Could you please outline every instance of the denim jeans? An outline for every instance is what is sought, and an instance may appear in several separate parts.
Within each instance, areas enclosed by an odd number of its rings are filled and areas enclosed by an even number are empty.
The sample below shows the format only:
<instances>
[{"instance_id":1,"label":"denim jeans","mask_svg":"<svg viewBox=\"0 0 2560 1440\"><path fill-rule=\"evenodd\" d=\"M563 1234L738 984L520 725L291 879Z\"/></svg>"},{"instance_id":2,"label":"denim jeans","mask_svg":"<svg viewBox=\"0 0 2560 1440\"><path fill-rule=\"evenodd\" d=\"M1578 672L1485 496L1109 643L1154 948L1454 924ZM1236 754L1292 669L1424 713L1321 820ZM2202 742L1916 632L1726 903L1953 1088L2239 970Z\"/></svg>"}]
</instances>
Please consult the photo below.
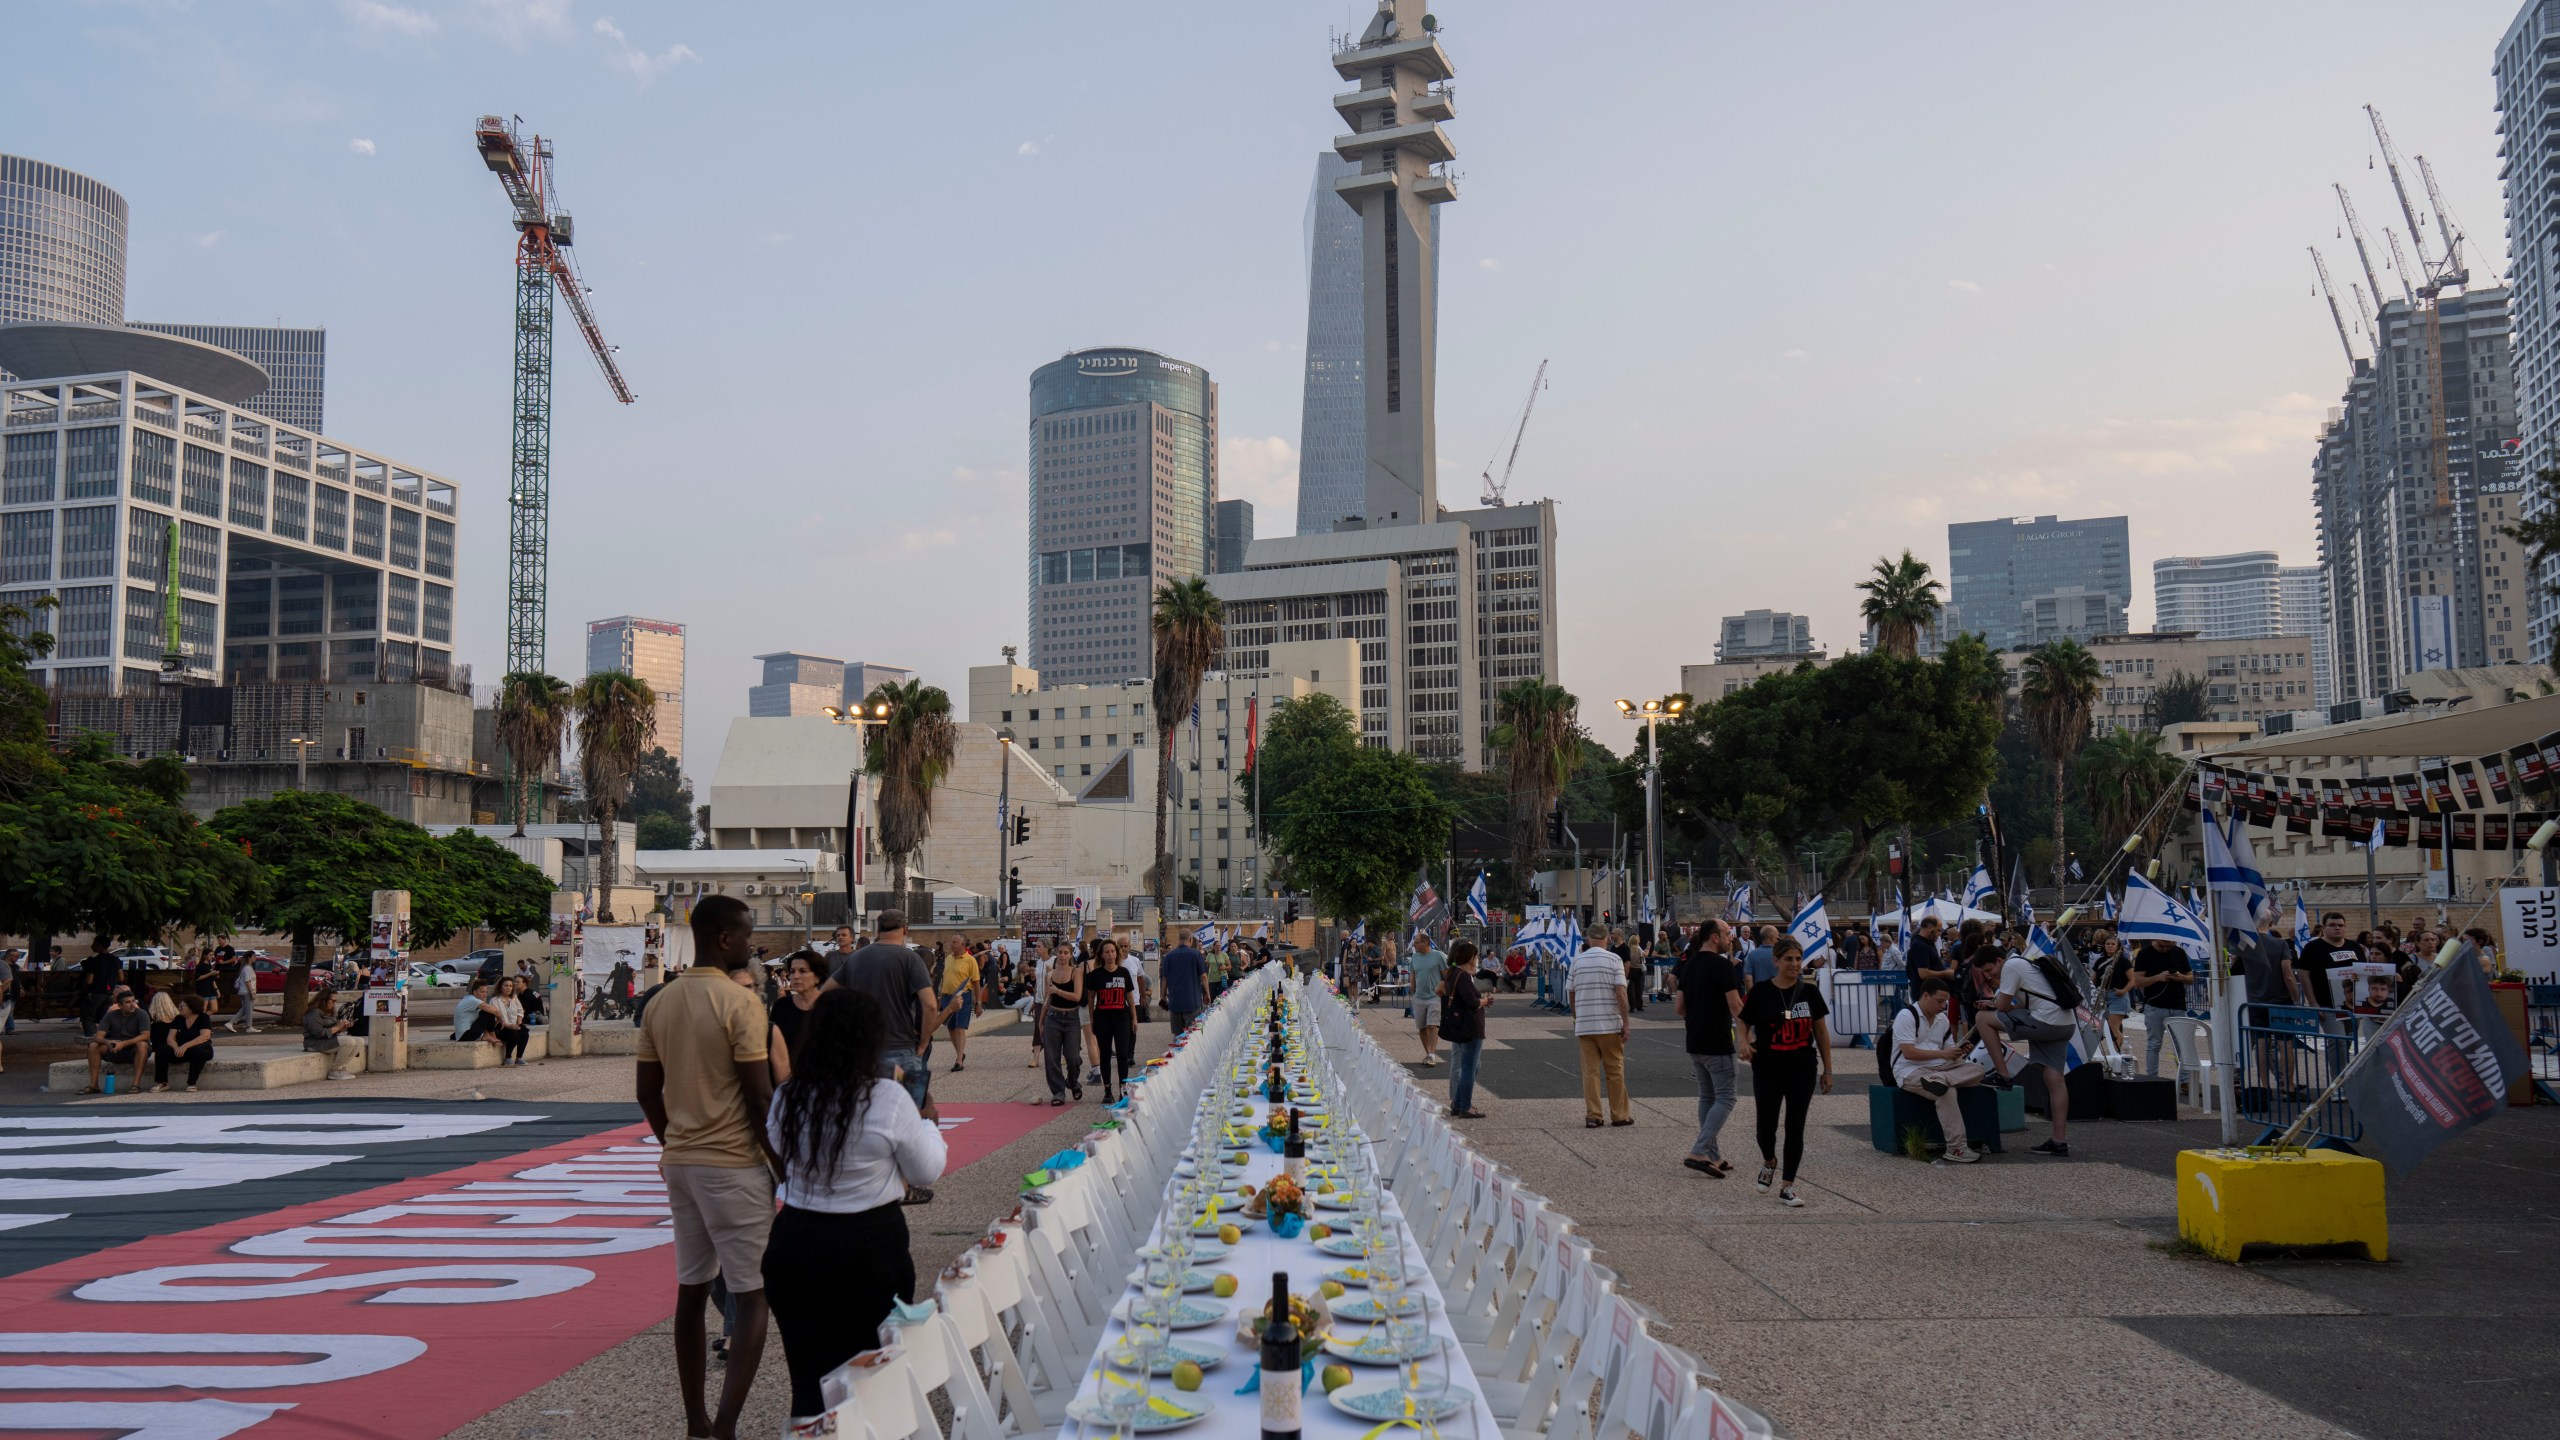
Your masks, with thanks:
<instances>
[{"instance_id":1,"label":"denim jeans","mask_svg":"<svg viewBox=\"0 0 2560 1440\"><path fill-rule=\"evenodd\" d=\"M921 1110L928 1101L929 1072L925 1060L916 1051L884 1052L880 1058L880 1078L897 1078L898 1070L903 1069L904 1075L900 1082Z\"/></svg>"},{"instance_id":2,"label":"denim jeans","mask_svg":"<svg viewBox=\"0 0 2560 1440\"><path fill-rule=\"evenodd\" d=\"M2195 1058L2187 1054L2187 1047L2179 1032L2167 1022L2171 1014L2183 1014L2152 1007L2144 1011L2146 1035L2146 1074L2155 1078L2159 1073L2160 1052L2165 1037L2179 1069L2193 1066Z\"/></svg>"},{"instance_id":3,"label":"denim jeans","mask_svg":"<svg viewBox=\"0 0 2560 1440\"><path fill-rule=\"evenodd\" d=\"M1734 1056L1694 1054L1690 1056L1698 1089L1699 1132L1690 1154L1708 1159L1721 1160L1718 1136L1738 1101Z\"/></svg>"},{"instance_id":4,"label":"denim jeans","mask_svg":"<svg viewBox=\"0 0 2560 1440\"><path fill-rule=\"evenodd\" d=\"M1473 1094L1483 1041L1453 1042L1449 1048L1451 1066L1450 1081L1450 1109L1460 1112L1473 1109Z\"/></svg>"}]
</instances>

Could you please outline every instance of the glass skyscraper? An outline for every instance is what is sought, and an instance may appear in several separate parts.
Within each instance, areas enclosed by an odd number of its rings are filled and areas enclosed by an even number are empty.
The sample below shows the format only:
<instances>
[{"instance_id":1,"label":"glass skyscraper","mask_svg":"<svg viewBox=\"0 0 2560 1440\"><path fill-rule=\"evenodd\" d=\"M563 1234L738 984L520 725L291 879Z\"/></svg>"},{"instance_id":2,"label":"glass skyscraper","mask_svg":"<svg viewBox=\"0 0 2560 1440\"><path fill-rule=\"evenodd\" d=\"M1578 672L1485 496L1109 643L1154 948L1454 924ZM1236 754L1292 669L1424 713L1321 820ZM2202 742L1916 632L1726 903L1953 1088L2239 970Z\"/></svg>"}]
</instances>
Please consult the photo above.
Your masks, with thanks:
<instances>
[{"instance_id":1,"label":"glass skyscraper","mask_svg":"<svg viewBox=\"0 0 2560 1440\"><path fill-rule=\"evenodd\" d=\"M1366 517L1366 397L1363 380L1363 222L1358 210L1342 201L1335 182L1360 173L1361 163L1328 150L1319 153L1304 222L1308 302L1296 534L1327 534L1343 519ZM1437 277L1441 211L1435 206L1431 213L1432 271Z\"/></svg>"},{"instance_id":2,"label":"glass skyscraper","mask_svg":"<svg viewBox=\"0 0 2560 1440\"><path fill-rule=\"evenodd\" d=\"M1993 650L2012 649L2050 639L2126 632L2131 590L2127 518L2120 516L2067 521L2044 515L1949 524L1949 601L1961 610L1966 629L1982 635Z\"/></svg>"},{"instance_id":3,"label":"glass skyscraper","mask_svg":"<svg viewBox=\"0 0 2560 1440\"><path fill-rule=\"evenodd\" d=\"M257 363L269 375L269 388L242 407L286 424L317 430L324 428L324 400L326 361L326 330L321 328L271 327L133 322L133 328L178 336L230 350Z\"/></svg>"},{"instance_id":4,"label":"glass skyscraper","mask_svg":"<svg viewBox=\"0 0 2560 1440\"><path fill-rule=\"evenodd\" d=\"M1031 374L1029 436L1030 553L1028 566L1030 663L1050 684L1110 683L1153 674L1147 610L1155 581L1211 573L1216 507L1217 389L1203 369L1148 350L1106 348L1072 352Z\"/></svg>"}]
</instances>

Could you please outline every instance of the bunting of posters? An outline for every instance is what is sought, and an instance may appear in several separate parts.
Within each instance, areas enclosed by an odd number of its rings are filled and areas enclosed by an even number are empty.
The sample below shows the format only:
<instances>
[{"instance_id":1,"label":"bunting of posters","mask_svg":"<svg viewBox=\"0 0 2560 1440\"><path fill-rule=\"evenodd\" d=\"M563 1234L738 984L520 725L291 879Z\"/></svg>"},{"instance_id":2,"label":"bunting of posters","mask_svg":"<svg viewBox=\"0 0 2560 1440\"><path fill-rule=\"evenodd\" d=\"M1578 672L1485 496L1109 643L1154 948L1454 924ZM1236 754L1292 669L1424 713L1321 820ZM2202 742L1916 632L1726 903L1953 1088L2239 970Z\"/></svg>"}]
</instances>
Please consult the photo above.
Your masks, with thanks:
<instances>
[{"instance_id":1,"label":"bunting of posters","mask_svg":"<svg viewBox=\"0 0 2560 1440\"><path fill-rule=\"evenodd\" d=\"M2362 840L2376 820L2384 824L2387 843L2488 850L2510 849L2532 833L2548 811L2560 809L2560 730L2497 754L2422 763L2413 770L2388 775L2345 777L2263 774L2207 762L2199 766L2200 783L2181 798L2189 811L2202 804L2263 828L2289 827L2296 833L2326 838L2345 835ZM2509 818L2505 807L2521 804L2537 809Z\"/></svg>"}]
</instances>

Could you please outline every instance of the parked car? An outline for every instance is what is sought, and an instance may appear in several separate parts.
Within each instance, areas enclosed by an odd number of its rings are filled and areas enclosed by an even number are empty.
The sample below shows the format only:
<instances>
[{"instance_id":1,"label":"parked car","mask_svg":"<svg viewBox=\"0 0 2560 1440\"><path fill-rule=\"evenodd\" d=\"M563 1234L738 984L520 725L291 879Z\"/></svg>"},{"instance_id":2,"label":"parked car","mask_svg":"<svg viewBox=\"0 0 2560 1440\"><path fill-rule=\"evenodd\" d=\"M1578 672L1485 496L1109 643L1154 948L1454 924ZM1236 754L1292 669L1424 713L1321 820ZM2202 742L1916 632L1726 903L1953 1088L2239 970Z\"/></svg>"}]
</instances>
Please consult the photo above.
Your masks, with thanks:
<instances>
[{"instance_id":1,"label":"parked car","mask_svg":"<svg viewBox=\"0 0 2560 1440\"><path fill-rule=\"evenodd\" d=\"M257 994L280 994L284 991L286 978L290 968L289 962L252 951L243 959L252 967Z\"/></svg>"},{"instance_id":2,"label":"parked car","mask_svg":"<svg viewBox=\"0 0 2560 1440\"><path fill-rule=\"evenodd\" d=\"M136 946L126 948L118 952L118 957L123 967L129 968L138 963L149 969L173 969L182 968L183 962L177 954L162 946Z\"/></svg>"},{"instance_id":3,"label":"parked car","mask_svg":"<svg viewBox=\"0 0 2560 1440\"><path fill-rule=\"evenodd\" d=\"M504 950L496 948L485 948L470 951L459 964L470 969L477 979L494 983L503 977L506 968Z\"/></svg>"},{"instance_id":4,"label":"parked car","mask_svg":"<svg viewBox=\"0 0 2560 1440\"><path fill-rule=\"evenodd\" d=\"M478 968L464 960L447 959L435 961L411 961L406 967L405 976L411 983L424 986L455 987L468 986Z\"/></svg>"}]
</instances>

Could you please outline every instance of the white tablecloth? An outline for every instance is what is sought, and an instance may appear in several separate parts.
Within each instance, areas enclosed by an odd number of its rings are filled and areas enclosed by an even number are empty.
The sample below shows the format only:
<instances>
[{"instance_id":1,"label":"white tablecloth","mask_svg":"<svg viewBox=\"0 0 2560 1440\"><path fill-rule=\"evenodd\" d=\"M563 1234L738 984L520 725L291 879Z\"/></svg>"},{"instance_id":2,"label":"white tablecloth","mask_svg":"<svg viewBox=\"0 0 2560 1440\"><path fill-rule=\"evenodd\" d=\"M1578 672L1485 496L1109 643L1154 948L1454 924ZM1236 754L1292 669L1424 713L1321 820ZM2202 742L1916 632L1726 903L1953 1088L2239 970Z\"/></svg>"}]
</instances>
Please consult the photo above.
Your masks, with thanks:
<instances>
[{"instance_id":1,"label":"white tablecloth","mask_svg":"<svg viewBox=\"0 0 2560 1440\"><path fill-rule=\"evenodd\" d=\"M1174 1332L1177 1342L1226 1345L1229 1357L1208 1373L1199 1392L1174 1392L1169 1379L1158 1379L1159 1393L1182 1404L1205 1402L1213 1407L1207 1418L1172 1433L1201 1440L1239 1440L1260 1434L1259 1393L1236 1395L1259 1371L1259 1348L1238 1342L1234 1314L1267 1305L1273 1273L1286 1269L1293 1294L1314 1294L1326 1270L1358 1265L1358 1257L1337 1257L1318 1250L1302 1231L1299 1239L1282 1240L1262 1221L1255 1221L1228 1256L1196 1268L1238 1277L1238 1295L1224 1302L1206 1291L1188 1297L1193 1303L1228 1309L1229 1317L1214 1327ZM1384 1217L1404 1239L1409 1292L1427 1296L1434 1333L1450 1345L1456 1367L1451 1384L1475 1397L1470 1412L1455 1413L1436 1427L1443 1440L1500 1440L1501 1431L1450 1328L1443 1297L1392 1193L1385 1197ZM1319 1379L1310 1381L1302 1398L1303 1434L1307 1440L1357 1440L1378 1423L1349 1416L1328 1402ZM1116 1319L1108 1322L1079 1388L1079 1400L1090 1404L1099 1389L1102 1355L1119 1342L1126 1325ZM1283 1170L1283 1157L1256 1138L1243 1177L1259 1189ZM1396 1367L1350 1364L1354 1389L1393 1381ZM1113 1433L1107 1425L1086 1426L1070 1418L1061 1429L1062 1440L1098 1440ZM1350 1213L1317 1210L1310 1221L1348 1230ZM1232 1110L1233 1082L1223 1061L1215 1068ZM1317 1348L1313 1355L1318 1377L1326 1364L1347 1363ZM1337 1320L1335 1333L1356 1340L1364 1327ZM1269 1103L1256 1095L1254 1125L1258 1127L1270 1111ZM1167 1218L1162 1212L1147 1244L1158 1243ZM1343 1297L1346 1302L1367 1293L1354 1288ZM1134 1297L1137 1289L1123 1284L1120 1294Z\"/></svg>"}]
</instances>

